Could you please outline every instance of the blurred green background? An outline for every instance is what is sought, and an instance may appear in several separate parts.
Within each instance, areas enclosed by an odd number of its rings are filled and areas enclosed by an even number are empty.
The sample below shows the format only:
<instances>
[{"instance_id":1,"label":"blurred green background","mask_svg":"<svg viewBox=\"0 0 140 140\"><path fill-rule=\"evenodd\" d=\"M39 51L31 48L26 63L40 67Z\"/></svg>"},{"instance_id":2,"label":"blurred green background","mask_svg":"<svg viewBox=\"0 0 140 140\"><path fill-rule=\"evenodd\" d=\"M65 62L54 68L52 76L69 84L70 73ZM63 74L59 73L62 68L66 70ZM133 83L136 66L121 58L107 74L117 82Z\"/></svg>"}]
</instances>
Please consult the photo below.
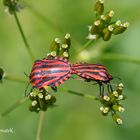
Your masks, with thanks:
<instances>
[{"instance_id":1,"label":"blurred green background","mask_svg":"<svg viewBox=\"0 0 140 140\"><path fill-rule=\"evenodd\" d=\"M58 89L57 98L57 103L58 107L48 110L46 113L42 134L42 140L73 140L71 139L80 140L127 140L140 140L140 92L140 71L140 65L119 60L119 61L112 60L98 59L99 55L103 56L107 53L124 54L129 57L140 59L140 1L138 0L119 0L115 1L109 0L105 0L105 9L106 11L114 9L115 13L114 19L123 19L130 22L131 25L127 31L121 35L112 37L110 41L104 43L101 39L95 46L89 48L89 58L85 60L80 60L92 63L101 63L105 65L111 74L120 77L125 86L124 92L129 98L123 102L126 110L125 113L121 114L123 121L123 126L117 126L112 120L110 114L106 117L102 116L99 110L100 105L98 102L73 95L68 94L65 92ZM46 56L47 51L49 51L49 45L54 38L57 37L63 38L68 31L71 35L73 41L71 51L71 60L76 62L74 51L84 45L87 41L85 38L88 33L87 26L91 24L94 20L93 6L96 1L94 0L77 0L73 1L67 0L43 0L37 1L32 0L28 1L25 9L21 11L18 15L30 45L37 59L40 59ZM0 25L0 66L4 68L6 72L25 77L24 72L29 74L32 66L30 59L22 41L21 37L14 18L4 12L5 8L1 0L0 9L0 16L1 20ZM28 109L29 101L28 101L6 116L0 119L0 129L13 128L14 133L0 133L0 140L23 140L28 139L32 140L35 139L39 116L38 114L29 112ZM4 80L3 84L0 85L0 112L2 112L18 100L23 97L26 86L26 84L12 81ZM98 95L98 86L91 83L86 83L72 79L70 79L64 83L61 87L66 87L69 89L86 94L91 94ZM114 83L121 82L114 79ZM92 50L97 47L96 52ZM39 11L40 15L34 12ZM62 34L59 30L63 30Z\"/></svg>"}]
</instances>

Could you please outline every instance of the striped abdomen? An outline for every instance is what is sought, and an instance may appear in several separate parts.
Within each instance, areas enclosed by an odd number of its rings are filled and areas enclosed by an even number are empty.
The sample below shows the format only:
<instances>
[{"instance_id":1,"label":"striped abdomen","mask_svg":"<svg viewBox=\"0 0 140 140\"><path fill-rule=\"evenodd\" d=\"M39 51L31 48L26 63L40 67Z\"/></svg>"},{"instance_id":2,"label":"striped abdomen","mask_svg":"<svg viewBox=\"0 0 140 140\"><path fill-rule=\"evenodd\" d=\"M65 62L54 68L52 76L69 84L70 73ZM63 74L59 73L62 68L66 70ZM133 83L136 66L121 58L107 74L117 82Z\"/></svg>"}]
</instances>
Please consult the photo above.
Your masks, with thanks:
<instances>
[{"instance_id":1,"label":"striped abdomen","mask_svg":"<svg viewBox=\"0 0 140 140\"><path fill-rule=\"evenodd\" d=\"M56 57L57 58L45 58L41 60L37 60L35 61L31 71L30 77L30 81L32 84L34 89L35 88L42 88L46 86L54 87L55 86L59 86L61 84L71 76L71 71L72 73L71 67L67 59L60 58Z\"/></svg>"},{"instance_id":2,"label":"striped abdomen","mask_svg":"<svg viewBox=\"0 0 140 140\"><path fill-rule=\"evenodd\" d=\"M106 83L113 79L113 78L106 69L103 65L99 64L91 64L84 63L80 64L73 64L72 66L73 74L76 74L83 78L87 80L91 80L101 82Z\"/></svg>"}]
</instances>

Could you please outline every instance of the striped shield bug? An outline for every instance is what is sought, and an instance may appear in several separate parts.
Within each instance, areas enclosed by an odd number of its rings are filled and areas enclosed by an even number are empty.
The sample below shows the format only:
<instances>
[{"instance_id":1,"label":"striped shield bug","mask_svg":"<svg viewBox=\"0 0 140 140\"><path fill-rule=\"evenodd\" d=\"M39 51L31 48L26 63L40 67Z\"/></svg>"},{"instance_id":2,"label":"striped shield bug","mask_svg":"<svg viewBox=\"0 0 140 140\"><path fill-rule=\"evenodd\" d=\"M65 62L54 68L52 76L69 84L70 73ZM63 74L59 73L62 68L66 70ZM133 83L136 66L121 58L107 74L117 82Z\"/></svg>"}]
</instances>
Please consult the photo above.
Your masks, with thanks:
<instances>
[{"instance_id":1,"label":"striped shield bug","mask_svg":"<svg viewBox=\"0 0 140 140\"><path fill-rule=\"evenodd\" d=\"M80 63L78 64L73 64L72 67L73 74L75 74L86 80L88 82L92 81L96 81L99 85L100 89L100 95L102 95L103 97L104 92L104 88L103 84L108 84L108 90L111 90L112 92L112 86L111 88L110 82L113 78L109 73L105 67L103 65L99 64L92 64L84 63Z\"/></svg>"},{"instance_id":2,"label":"striped shield bug","mask_svg":"<svg viewBox=\"0 0 140 140\"><path fill-rule=\"evenodd\" d=\"M45 86L49 86L54 90L56 90L56 87L63 83L64 83L64 81L68 80L71 76L72 71L71 66L67 59L65 59L61 57L55 57L53 58L45 58L41 60L37 60L35 61L31 71L31 73L29 77L31 82L33 86L33 88L44 89Z\"/></svg>"}]
</instances>

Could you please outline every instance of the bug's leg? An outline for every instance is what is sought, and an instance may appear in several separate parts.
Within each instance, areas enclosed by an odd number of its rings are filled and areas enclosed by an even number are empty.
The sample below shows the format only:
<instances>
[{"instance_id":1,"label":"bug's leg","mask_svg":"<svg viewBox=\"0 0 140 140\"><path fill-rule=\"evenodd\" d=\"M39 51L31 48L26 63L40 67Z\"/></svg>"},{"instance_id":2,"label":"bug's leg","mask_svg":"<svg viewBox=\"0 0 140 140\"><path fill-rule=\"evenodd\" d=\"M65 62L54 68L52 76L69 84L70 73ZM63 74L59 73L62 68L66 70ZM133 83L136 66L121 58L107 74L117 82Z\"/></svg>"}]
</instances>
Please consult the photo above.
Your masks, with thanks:
<instances>
[{"instance_id":1,"label":"bug's leg","mask_svg":"<svg viewBox=\"0 0 140 140\"><path fill-rule=\"evenodd\" d=\"M107 84L108 92L113 92L113 89L110 83Z\"/></svg>"},{"instance_id":2,"label":"bug's leg","mask_svg":"<svg viewBox=\"0 0 140 140\"><path fill-rule=\"evenodd\" d=\"M45 88L40 89L42 90L42 93L45 93L52 94Z\"/></svg>"},{"instance_id":3,"label":"bug's leg","mask_svg":"<svg viewBox=\"0 0 140 140\"><path fill-rule=\"evenodd\" d=\"M27 97L30 93L27 94L28 86L29 88L30 83L28 83L24 92L25 97ZM29 92L32 92L32 88L31 91Z\"/></svg>"},{"instance_id":4,"label":"bug's leg","mask_svg":"<svg viewBox=\"0 0 140 140\"><path fill-rule=\"evenodd\" d=\"M99 86L100 93L100 97L103 97L104 93L104 87L102 83L100 82L98 82Z\"/></svg>"},{"instance_id":5,"label":"bug's leg","mask_svg":"<svg viewBox=\"0 0 140 140\"><path fill-rule=\"evenodd\" d=\"M101 85L99 83L99 87L100 95L101 98L101 91L102 93L101 89Z\"/></svg>"},{"instance_id":6,"label":"bug's leg","mask_svg":"<svg viewBox=\"0 0 140 140\"><path fill-rule=\"evenodd\" d=\"M78 80L82 80L83 81L85 79L81 78L77 78L71 77L70 78Z\"/></svg>"},{"instance_id":7,"label":"bug's leg","mask_svg":"<svg viewBox=\"0 0 140 140\"><path fill-rule=\"evenodd\" d=\"M102 86L102 91L101 95L103 98L104 94L104 85L102 83L101 88Z\"/></svg>"},{"instance_id":8,"label":"bug's leg","mask_svg":"<svg viewBox=\"0 0 140 140\"><path fill-rule=\"evenodd\" d=\"M108 94L110 91L110 85L108 83L107 86Z\"/></svg>"},{"instance_id":9,"label":"bug's leg","mask_svg":"<svg viewBox=\"0 0 140 140\"><path fill-rule=\"evenodd\" d=\"M109 83L109 85L108 85L111 93L112 91L113 93L113 89L111 83Z\"/></svg>"},{"instance_id":10,"label":"bug's leg","mask_svg":"<svg viewBox=\"0 0 140 140\"><path fill-rule=\"evenodd\" d=\"M100 83L96 82L94 83L92 84L95 85L99 84Z\"/></svg>"},{"instance_id":11,"label":"bug's leg","mask_svg":"<svg viewBox=\"0 0 140 140\"><path fill-rule=\"evenodd\" d=\"M85 82L90 82L92 80L90 79L85 79Z\"/></svg>"},{"instance_id":12,"label":"bug's leg","mask_svg":"<svg viewBox=\"0 0 140 140\"><path fill-rule=\"evenodd\" d=\"M54 92L57 92L57 88L58 87L55 86L51 87Z\"/></svg>"}]
</instances>

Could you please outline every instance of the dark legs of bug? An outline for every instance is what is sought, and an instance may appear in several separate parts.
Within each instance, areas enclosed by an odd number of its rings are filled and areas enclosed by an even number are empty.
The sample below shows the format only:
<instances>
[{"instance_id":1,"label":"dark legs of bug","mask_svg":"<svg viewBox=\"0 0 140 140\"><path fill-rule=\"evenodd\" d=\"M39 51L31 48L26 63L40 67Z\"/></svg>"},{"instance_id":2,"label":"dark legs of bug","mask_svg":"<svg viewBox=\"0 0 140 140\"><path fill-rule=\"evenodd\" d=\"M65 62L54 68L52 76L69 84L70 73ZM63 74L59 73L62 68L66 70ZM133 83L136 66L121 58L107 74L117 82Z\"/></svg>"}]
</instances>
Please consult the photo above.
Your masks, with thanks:
<instances>
[{"instance_id":1,"label":"dark legs of bug","mask_svg":"<svg viewBox=\"0 0 140 140\"><path fill-rule=\"evenodd\" d=\"M100 96L101 97L105 96L104 95L104 86L101 82L97 83L99 84Z\"/></svg>"},{"instance_id":2,"label":"dark legs of bug","mask_svg":"<svg viewBox=\"0 0 140 140\"><path fill-rule=\"evenodd\" d=\"M49 91L44 88L40 88L39 91L41 93L45 93L48 92L46 93L51 94ZM27 95L27 90L25 90L25 97L26 97L30 96L28 95L33 91L35 87L34 86L28 94ZM54 92L57 92L57 88L58 87L55 86L51 87Z\"/></svg>"},{"instance_id":3,"label":"dark legs of bug","mask_svg":"<svg viewBox=\"0 0 140 140\"><path fill-rule=\"evenodd\" d=\"M99 86L100 93L100 97L103 97L104 95L104 84L102 82L98 82ZM107 83L107 88L108 92L113 92L113 89L110 83Z\"/></svg>"},{"instance_id":4,"label":"dark legs of bug","mask_svg":"<svg viewBox=\"0 0 140 140\"><path fill-rule=\"evenodd\" d=\"M58 87L55 86L51 87L54 92L57 92L57 88Z\"/></svg>"},{"instance_id":5,"label":"dark legs of bug","mask_svg":"<svg viewBox=\"0 0 140 140\"><path fill-rule=\"evenodd\" d=\"M110 83L107 84L108 92L113 92L113 89Z\"/></svg>"}]
</instances>

